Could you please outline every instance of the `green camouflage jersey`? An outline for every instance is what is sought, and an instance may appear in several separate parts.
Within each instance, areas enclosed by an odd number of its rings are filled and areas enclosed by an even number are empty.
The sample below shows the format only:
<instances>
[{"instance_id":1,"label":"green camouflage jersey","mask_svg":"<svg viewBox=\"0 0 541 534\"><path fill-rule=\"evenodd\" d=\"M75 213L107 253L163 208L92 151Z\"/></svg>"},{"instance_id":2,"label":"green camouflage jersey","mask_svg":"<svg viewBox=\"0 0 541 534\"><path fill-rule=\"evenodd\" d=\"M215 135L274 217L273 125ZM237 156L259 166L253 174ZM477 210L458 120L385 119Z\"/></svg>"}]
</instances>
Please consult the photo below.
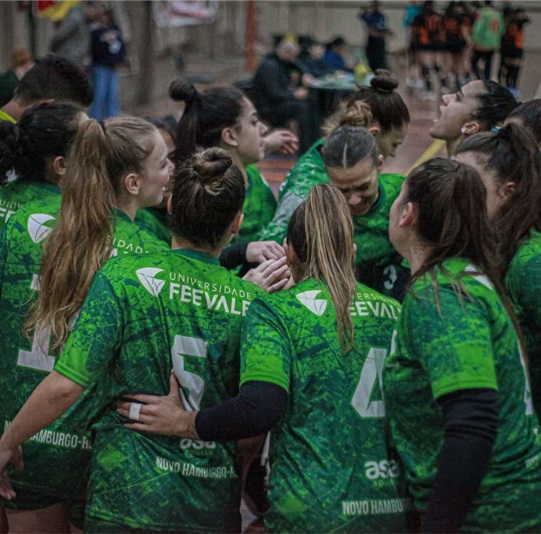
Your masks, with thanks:
<instances>
[{"instance_id":1,"label":"green camouflage jersey","mask_svg":"<svg viewBox=\"0 0 541 534\"><path fill-rule=\"evenodd\" d=\"M134 222L141 228L159 240L164 242L168 249L171 245L172 239L172 233L169 226L165 209L153 208L138 209Z\"/></svg>"},{"instance_id":2,"label":"green camouflage jersey","mask_svg":"<svg viewBox=\"0 0 541 534\"><path fill-rule=\"evenodd\" d=\"M263 228L267 226L273 218L276 207L276 200L269 186L255 165L251 165L246 168L248 183L243 211L244 217L240 231L234 242L251 242L260 240L260 235Z\"/></svg>"},{"instance_id":3,"label":"green camouflage jersey","mask_svg":"<svg viewBox=\"0 0 541 534\"><path fill-rule=\"evenodd\" d=\"M353 350L344 356L341 351L334 308L327 287L310 278L288 291L283 291L256 301L250 307L243 330L241 350L241 383L253 380L274 383L289 392L288 405L282 421L271 433L270 510L265 516L265 527L271 532L405 532L405 522L409 501L400 497L397 487L400 466L388 454L385 437L386 420L381 388L381 373L400 308L396 301L379 294L365 286L359 285L351 309L355 338Z\"/></svg>"},{"instance_id":4,"label":"green camouflage jersey","mask_svg":"<svg viewBox=\"0 0 541 534\"><path fill-rule=\"evenodd\" d=\"M533 399L537 414L541 419L541 233L532 229L529 238L523 243L514 256L509 266L505 281L508 292L521 327L528 357Z\"/></svg>"},{"instance_id":5,"label":"green camouflage jersey","mask_svg":"<svg viewBox=\"0 0 541 534\"><path fill-rule=\"evenodd\" d=\"M261 240L273 240L282 244L286 236L290 218L297 207L308 198L309 191L314 185L327 184L329 180L320 151L325 141L324 137L316 142L296 163L287 175L280 188L278 204L273 218L262 231L260 235Z\"/></svg>"},{"instance_id":6,"label":"green camouflage jersey","mask_svg":"<svg viewBox=\"0 0 541 534\"><path fill-rule=\"evenodd\" d=\"M36 182L22 181L18 180L9 183L0 187L0 229L9 221L10 217L18 211L23 206L35 200L43 200L60 195L60 190L56 185L46 182Z\"/></svg>"},{"instance_id":7,"label":"green camouflage jersey","mask_svg":"<svg viewBox=\"0 0 541 534\"><path fill-rule=\"evenodd\" d=\"M39 274L43 242L52 229L60 208L61 196L57 194L54 198L28 204L11 217L3 232L0 254L0 319L3 331L0 341L0 422L2 430L7 427L33 391L53 368L57 354L49 349L49 333L32 333L31 339L26 336L24 326L39 287ZM85 482L84 473L89 461L90 445L86 435L75 431L61 419L33 437L23 447L25 466L24 472L12 472L10 476L16 490L29 491L63 499L78 499L84 496ZM113 242L114 246L113 254L161 250L162 245L135 225L124 213L118 211ZM20 499L8 503L10 507L31 507Z\"/></svg>"},{"instance_id":8,"label":"green camouflage jersey","mask_svg":"<svg viewBox=\"0 0 541 534\"><path fill-rule=\"evenodd\" d=\"M388 237L389 215L390 209L394 201L398 196L405 176L397 174L381 174L379 178L379 199L366 215L353 217L355 242L357 246L356 267L357 280L381 293L393 297L402 293L395 285L405 270L402 259L394 249ZM261 234L261 240L274 240L281 244L286 236L290 218L297 207L308 198L309 190L316 185L330 183L320 151L326 139L321 139L314 144L299 160L287 176L280 190L279 201L274 218Z\"/></svg>"},{"instance_id":9,"label":"green camouflage jersey","mask_svg":"<svg viewBox=\"0 0 541 534\"><path fill-rule=\"evenodd\" d=\"M483 388L497 390L499 394L499 426L490 464L462 528L466 532L541 532L541 447L539 442L538 423L534 412L523 360L520 354L516 332L503 304L487 277L476 272L467 259L449 259L436 269L437 295L434 291L434 279L428 274L416 281L404 301L391 351L384 368L384 393L394 441L405 467L406 476L415 506L421 513L425 512L436 477L438 456L444 440L444 417L435 400L442 396L462 389ZM458 282L464 289L459 297L456 292Z\"/></svg>"},{"instance_id":10,"label":"green camouflage jersey","mask_svg":"<svg viewBox=\"0 0 541 534\"><path fill-rule=\"evenodd\" d=\"M257 287L240 279L220 266L216 258L188 250L176 250L158 254L126 258L109 262L96 277L63 353L55 368L60 373L95 392L103 411L92 429L95 437L88 495L87 515L94 520L116 522L128 527L158 531L222 531L240 528L240 476L236 445L233 441L225 444L144 434L126 429L116 410L116 401L131 391L163 396L169 392L169 379L172 367L182 387L181 391L186 409L204 409L218 404L238 392L240 359L239 349L242 321L251 300L260 293Z\"/></svg>"}]
</instances>

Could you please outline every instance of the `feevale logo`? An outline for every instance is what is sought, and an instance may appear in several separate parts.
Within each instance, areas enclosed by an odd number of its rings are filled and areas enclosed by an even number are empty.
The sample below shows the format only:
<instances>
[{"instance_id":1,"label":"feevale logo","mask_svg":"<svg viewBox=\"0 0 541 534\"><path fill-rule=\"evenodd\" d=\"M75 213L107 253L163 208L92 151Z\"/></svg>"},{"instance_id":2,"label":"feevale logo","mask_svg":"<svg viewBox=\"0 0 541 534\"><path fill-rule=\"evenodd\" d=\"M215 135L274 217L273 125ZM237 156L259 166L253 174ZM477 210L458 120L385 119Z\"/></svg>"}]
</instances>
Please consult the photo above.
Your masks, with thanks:
<instances>
[{"instance_id":1,"label":"feevale logo","mask_svg":"<svg viewBox=\"0 0 541 534\"><path fill-rule=\"evenodd\" d=\"M27 229L30 236L33 242L37 244L44 240L52 231L52 228L48 226L45 226L45 223L50 221L55 220L55 217L45 214L33 214L29 216L27 224Z\"/></svg>"},{"instance_id":2,"label":"feevale logo","mask_svg":"<svg viewBox=\"0 0 541 534\"><path fill-rule=\"evenodd\" d=\"M137 276L142 284L149 293L155 297L158 297L163 288L166 281L155 278L157 274L163 272L163 269L153 268L143 268L136 271Z\"/></svg>"},{"instance_id":3,"label":"feevale logo","mask_svg":"<svg viewBox=\"0 0 541 534\"><path fill-rule=\"evenodd\" d=\"M319 290L312 290L314 291L309 291L296 295L297 299L310 311L318 316L322 316L327 308L328 301L324 299L316 299L317 295L322 292Z\"/></svg>"}]
</instances>

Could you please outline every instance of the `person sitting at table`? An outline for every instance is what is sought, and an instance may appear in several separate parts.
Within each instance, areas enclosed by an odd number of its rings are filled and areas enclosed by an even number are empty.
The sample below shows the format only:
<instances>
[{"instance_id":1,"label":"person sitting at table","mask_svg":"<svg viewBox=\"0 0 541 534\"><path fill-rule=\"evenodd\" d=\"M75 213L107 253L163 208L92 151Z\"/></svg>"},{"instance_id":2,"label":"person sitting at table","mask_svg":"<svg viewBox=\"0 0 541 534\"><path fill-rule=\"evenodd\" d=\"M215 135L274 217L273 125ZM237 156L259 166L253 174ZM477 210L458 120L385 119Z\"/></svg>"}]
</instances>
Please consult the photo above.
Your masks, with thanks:
<instances>
[{"instance_id":1,"label":"person sitting at table","mask_svg":"<svg viewBox=\"0 0 541 534\"><path fill-rule=\"evenodd\" d=\"M338 36L328 43L324 57L324 61L328 69L332 72L340 71L349 72L353 72L353 69L347 65L345 58L346 41L342 36Z\"/></svg>"},{"instance_id":2,"label":"person sitting at table","mask_svg":"<svg viewBox=\"0 0 541 534\"><path fill-rule=\"evenodd\" d=\"M265 57L256 72L254 80L256 107L262 119L269 122L271 126L282 126L289 120L294 120L298 123L300 147L299 153L303 153L318 139L320 122L318 108L311 103L309 90L301 86L294 87L291 82L293 73L298 74L298 70L294 63L299 54L299 47L297 43L289 39L282 39L277 45L275 51Z\"/></svg>"},{"instance_id":3,"label":"person sitting at table","mask_svg":"<svg viewBox=\"0 0 541 534\"><path fill-rule=\"evenodd\" d=\"M308 74L316 78L322 77L331 72L324 60L325 48L321 43L308 37L304 41L301 47L301 51L296 63L299 68L304 74Z\"/></svg>"}]
</instances>

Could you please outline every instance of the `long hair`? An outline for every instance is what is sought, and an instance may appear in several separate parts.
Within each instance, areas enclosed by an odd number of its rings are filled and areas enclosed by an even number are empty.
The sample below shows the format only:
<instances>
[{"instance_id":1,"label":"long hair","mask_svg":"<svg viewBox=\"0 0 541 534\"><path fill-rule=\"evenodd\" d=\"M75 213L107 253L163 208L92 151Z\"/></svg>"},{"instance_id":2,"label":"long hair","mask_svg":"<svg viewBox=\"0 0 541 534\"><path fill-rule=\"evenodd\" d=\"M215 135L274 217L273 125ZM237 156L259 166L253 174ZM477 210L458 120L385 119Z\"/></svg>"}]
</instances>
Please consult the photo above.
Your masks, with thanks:
<instances>
[{"instance_id":1,"label":"long hair","mask_svg":"<svg viewBox=\"0 0 541 534\"><path fill-rule=\"evenodd\" d=\"M354 262L355 256L353 226L349 207L342 193L333 186L325 184L315 186L311 189L307 200L296 209L289 223L287 234L287 241L294 250L303 265L304 279L312 278L325 284L329 291L335 310L341 347L344 353L351 349L354 338L354 333L350 310L357 286L354 274Z\"/></svg>"},{"instance_id":2,"label":"long hair","mask_svg":"<svg viewBox=\"0 0 541 534\"><path fill-rule=\"evenodd\" d=\"M233 163L227 152L219 148L209 148L184 161L176 171L172 196L172 213L170 223L173 234L197 246L206 245L214 248L224 244L224 237L235 217L242 209L244 202L246 189L243 175Z\"/></svg>"},{"instance_id":3,"label":"long hair","mask_svg":"<svg viewBox=\"0 0 541 534\"><path fill-rule=\"evenodd\" d=\"M404 202L411 202L416 206L417 212L416 233L422 244L426 246L429 252L422 265L412 276L409 285L428 274L431 278L435 289L436 304L439 310L439 301L436 283L435 268L449 258L466 258L490 279L504 306L516 330L519 341L523 349L519 323L503 288L503 270L494 230L488 218L486 203L486 189L477 171L471 167L454 160L439 158L434 158L412 171L406 182L407 193ZM461 298L467 295L459 276L456 280L450 280L457 295Z\"/></svg>"},{"instance_id":4,"label":"long hair","mask_svg":"<svg viewBox=\"0 0 541 534\"><path fill-rule=\"evenodd\" d=\"M59 347L67 340L71 325L87 294L94 275L110 257L112 251L111 242L115 225L114 215L118 200L123 191L122 179L126 174L143 172L145 161L154 148L155 127L143 119L135 118L120 118L107 120L104 127L94 120L88 121L78 132L68 159L68 169L62 185L63 194L58 223L44 244L40 277L40 289L37 307L28 324L28 328L51 328L54 348Z\"/></svg>"},{"instance_id":5,"label":"long hair","mask_svg":"<svg viewBox=\"0 0 541 534\"><path fill-rule=\"evenodd\" d=\"M511 122L496 133L484 133L475 135L465 140L457 149L456 155L470 153L484 166L495 174L499 185L511 182L515 182L516 188L499 211L495 222L495 226L505 269L533 227L541 232L541 155L534 139L529 131Z\"/></svg>"},{"instance_id":6,"label":"long hair","mask_svg":"<svg viewBox=\"0 0 541 534\"><path fill-rule=\"evenodd\" d=\"M48 161L58 156L67 156L78 128L78 121L83 113L83 109L74 103L66 102L46 102L26 110L17 124L6 121L0 121L0 184L6 180L7 174L12 168L16 172L18 180L31 181L43 181L47 179L46 170Z\"/></svg>"}]
</instances>

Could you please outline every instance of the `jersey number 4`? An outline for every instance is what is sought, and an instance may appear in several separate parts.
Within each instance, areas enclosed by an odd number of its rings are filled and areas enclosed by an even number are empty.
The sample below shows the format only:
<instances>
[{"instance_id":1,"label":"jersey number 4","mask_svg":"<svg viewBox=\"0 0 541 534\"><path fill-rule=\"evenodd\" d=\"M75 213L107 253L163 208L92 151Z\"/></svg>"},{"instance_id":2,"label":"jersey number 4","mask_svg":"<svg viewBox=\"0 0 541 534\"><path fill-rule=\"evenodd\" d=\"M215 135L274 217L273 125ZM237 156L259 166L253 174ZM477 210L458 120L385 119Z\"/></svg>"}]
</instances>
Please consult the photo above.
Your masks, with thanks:
<instances>
[{"instance_id":1,"label":"jersey number 4","mask_svg":"<svg viewBox=\"0 0 541 534\"><path fill-rule=\"evenodd\" d=\"M386 348L371 348L362 367L360 378L351 402L353 407L362 418L377 418L386 416L384 400L371 400L376 383L376 379L379 382L380 390L383 391L382 378L383 368L388 351Z\"/></svg>"},{"instance_id":2,"label":"jersey number 4","mask_svg":"<svg viewBox=\"0 0 541 534\"><path fill-rule=\"evenodd\" d=\"M185 336L177 335L176 334L171 352L174 372L181 386L180 392L183 403L185 409L189 411L199 410L205 386L204 380L200 376L185 369L186 358L190 357L203 358L207 358L207 344L203 339Z\"/></svg>"}]
</instances>

